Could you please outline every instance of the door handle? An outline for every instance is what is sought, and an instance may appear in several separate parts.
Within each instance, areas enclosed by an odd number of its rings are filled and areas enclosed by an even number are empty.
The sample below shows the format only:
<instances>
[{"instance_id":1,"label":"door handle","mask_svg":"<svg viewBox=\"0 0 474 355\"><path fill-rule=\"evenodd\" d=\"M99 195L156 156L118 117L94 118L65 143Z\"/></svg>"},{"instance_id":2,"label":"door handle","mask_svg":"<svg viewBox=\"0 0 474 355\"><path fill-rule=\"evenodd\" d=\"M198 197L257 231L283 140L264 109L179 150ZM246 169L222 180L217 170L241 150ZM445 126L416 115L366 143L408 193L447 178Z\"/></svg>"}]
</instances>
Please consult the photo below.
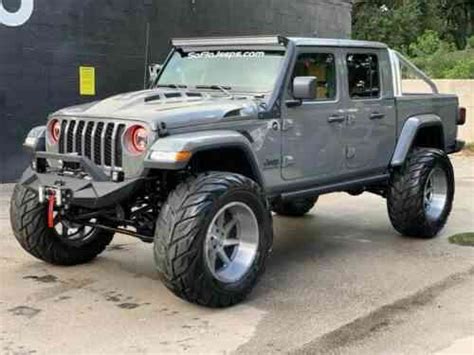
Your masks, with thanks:
<instances>
[{"instance_id":1,"label":"door handle","mask_svg":"<svg viewBox=\"0 0 474 355\"><path fill-rule=\"evenodd\" d=\"M371 114L370 117L371 120L382 119L386 116L384 115L386 114L375 112Z\"/></svg>"},{"instance_id":2,"label":"door handle","mask_svg":"<svg viewBox=\"0 0 474 355\"><path fill-rule=\"evenodd\" d=\"M329 117L328 120L329 123L341 123L345 121L346 120L346 116L342 115L333 115Z\"/></svg>"}]
</instances>

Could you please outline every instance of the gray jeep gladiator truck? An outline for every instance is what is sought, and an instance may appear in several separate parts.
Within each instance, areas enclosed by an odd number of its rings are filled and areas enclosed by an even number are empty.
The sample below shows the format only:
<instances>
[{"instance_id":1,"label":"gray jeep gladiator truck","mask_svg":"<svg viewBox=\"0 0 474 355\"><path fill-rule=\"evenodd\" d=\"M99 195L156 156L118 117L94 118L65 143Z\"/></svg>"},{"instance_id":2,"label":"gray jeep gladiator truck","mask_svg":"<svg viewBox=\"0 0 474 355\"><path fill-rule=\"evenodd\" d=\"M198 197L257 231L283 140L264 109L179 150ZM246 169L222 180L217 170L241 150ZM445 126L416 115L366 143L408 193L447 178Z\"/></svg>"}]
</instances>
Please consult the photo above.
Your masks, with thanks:
<instances>
[{"instance_id":1,"label":"gray jeep gladiator truck","mask_svg":"<svg viewBox=\"0 0 474 355\"><path fill-rule=\"evenodd\" d=\"M149 89L115 96L104 100L62 109L50 115L45 126L34 128L27 136L25 146L32 152L32 162L14 189L11 205L11 222L15 236L26 251L44 261L59 265L73 265L88 262L104 251L116 233L126 234L154 244L154 254L157 270L165 285L180 298L208 307L226 307L242 301L255 285L263 271L272 246L272 212L286 216L301 216L312 209L321 194L345 191L353 195L370 192L386 198L391 222L396 230L406 236L432 238L443 228L451 211L454 192L453 168L447 155L461 150L463 143L457 140L457 128L465 119L465 109L459 109L457 96L439 94L433 82L401 55L380 43L346 40L261 36L249 37L178 39L172 41L173 48L156 79ZM428 93L404 94L403 78L417 78L426 84Z\"/></svg>"}]
</instances>

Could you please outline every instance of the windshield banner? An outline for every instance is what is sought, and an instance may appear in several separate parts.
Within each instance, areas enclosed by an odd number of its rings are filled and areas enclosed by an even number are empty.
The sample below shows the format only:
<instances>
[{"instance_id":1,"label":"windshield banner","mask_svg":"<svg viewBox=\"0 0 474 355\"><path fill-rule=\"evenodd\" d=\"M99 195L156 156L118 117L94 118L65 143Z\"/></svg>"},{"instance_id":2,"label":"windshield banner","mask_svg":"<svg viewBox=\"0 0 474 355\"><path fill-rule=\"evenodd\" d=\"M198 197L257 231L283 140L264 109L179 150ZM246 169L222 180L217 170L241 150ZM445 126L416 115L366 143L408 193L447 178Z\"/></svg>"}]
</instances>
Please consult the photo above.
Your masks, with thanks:
<instances>
[{"instance_id":1,"label":"windshield banner","mask_svg":"<svg viewBox=\"0 0 474 355\"><path fill-rule=\"evenodd\" d=\"M223 58L227 59L240 58L260 58L265 57L265 52L261 51L207 51L205 52L191 52L188 54L188 58L195 59L218 59Z\"/></svg>"}]
</instances>

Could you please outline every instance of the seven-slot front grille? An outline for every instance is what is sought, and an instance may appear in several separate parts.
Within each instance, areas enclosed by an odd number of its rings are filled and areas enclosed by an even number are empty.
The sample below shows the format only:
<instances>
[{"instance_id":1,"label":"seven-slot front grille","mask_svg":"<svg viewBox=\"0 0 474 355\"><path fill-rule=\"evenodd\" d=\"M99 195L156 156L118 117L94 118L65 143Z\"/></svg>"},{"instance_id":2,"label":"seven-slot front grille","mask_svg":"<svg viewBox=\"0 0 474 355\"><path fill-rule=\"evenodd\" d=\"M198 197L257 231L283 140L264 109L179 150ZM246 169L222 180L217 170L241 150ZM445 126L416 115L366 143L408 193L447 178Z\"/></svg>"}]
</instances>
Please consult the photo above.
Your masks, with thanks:
<instances>
[{"instance_id":1,"label":"seven-slot front grille","mask_svg":"<svg viewBox=\"0 0 474 355\"><path fill-rule=\"evenodd\" d=\"M63 120L61 124L61 131L59 141L59 153L76 153L81 156L85 156L97 165L112 168L121 168L123 163L122 158L122 137L125 131L126 125L121 123L97 121L67 120Z\"/></svg>"}]
</instances>

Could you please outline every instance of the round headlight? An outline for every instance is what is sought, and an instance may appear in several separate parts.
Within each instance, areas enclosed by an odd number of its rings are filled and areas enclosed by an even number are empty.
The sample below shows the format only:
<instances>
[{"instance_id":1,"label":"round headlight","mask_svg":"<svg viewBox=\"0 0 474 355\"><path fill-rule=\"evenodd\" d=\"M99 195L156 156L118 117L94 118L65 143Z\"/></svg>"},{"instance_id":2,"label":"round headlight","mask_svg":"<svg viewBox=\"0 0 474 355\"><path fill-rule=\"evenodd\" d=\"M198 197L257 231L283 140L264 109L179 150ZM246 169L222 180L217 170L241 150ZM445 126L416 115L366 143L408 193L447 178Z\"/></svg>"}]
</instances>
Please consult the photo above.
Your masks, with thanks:
<instances>
[{"instance_id":1,"label":"round headlight","mask_svg":"<svg viewBox=\"0 0 474 355\"><path fill-rule=\"evenodd\" d=\"M129 128L129 131L127 135L128 145L132 153L143 153L147 149L148 143L149 134L146 128L142 126L137 125Z\"/></svg>"},{"instance_id":2,"label":"round headlight","mask_svg":"<svg viewBox=\"0 0 474 355\"><path fill-rule=\"evenodd\" d=\"M59 120L55 119L54 119L50 122L49 127L49 135L51 143L56 144L59 142L61 131L61 123Z\"/></svg>"}]
</instances>

